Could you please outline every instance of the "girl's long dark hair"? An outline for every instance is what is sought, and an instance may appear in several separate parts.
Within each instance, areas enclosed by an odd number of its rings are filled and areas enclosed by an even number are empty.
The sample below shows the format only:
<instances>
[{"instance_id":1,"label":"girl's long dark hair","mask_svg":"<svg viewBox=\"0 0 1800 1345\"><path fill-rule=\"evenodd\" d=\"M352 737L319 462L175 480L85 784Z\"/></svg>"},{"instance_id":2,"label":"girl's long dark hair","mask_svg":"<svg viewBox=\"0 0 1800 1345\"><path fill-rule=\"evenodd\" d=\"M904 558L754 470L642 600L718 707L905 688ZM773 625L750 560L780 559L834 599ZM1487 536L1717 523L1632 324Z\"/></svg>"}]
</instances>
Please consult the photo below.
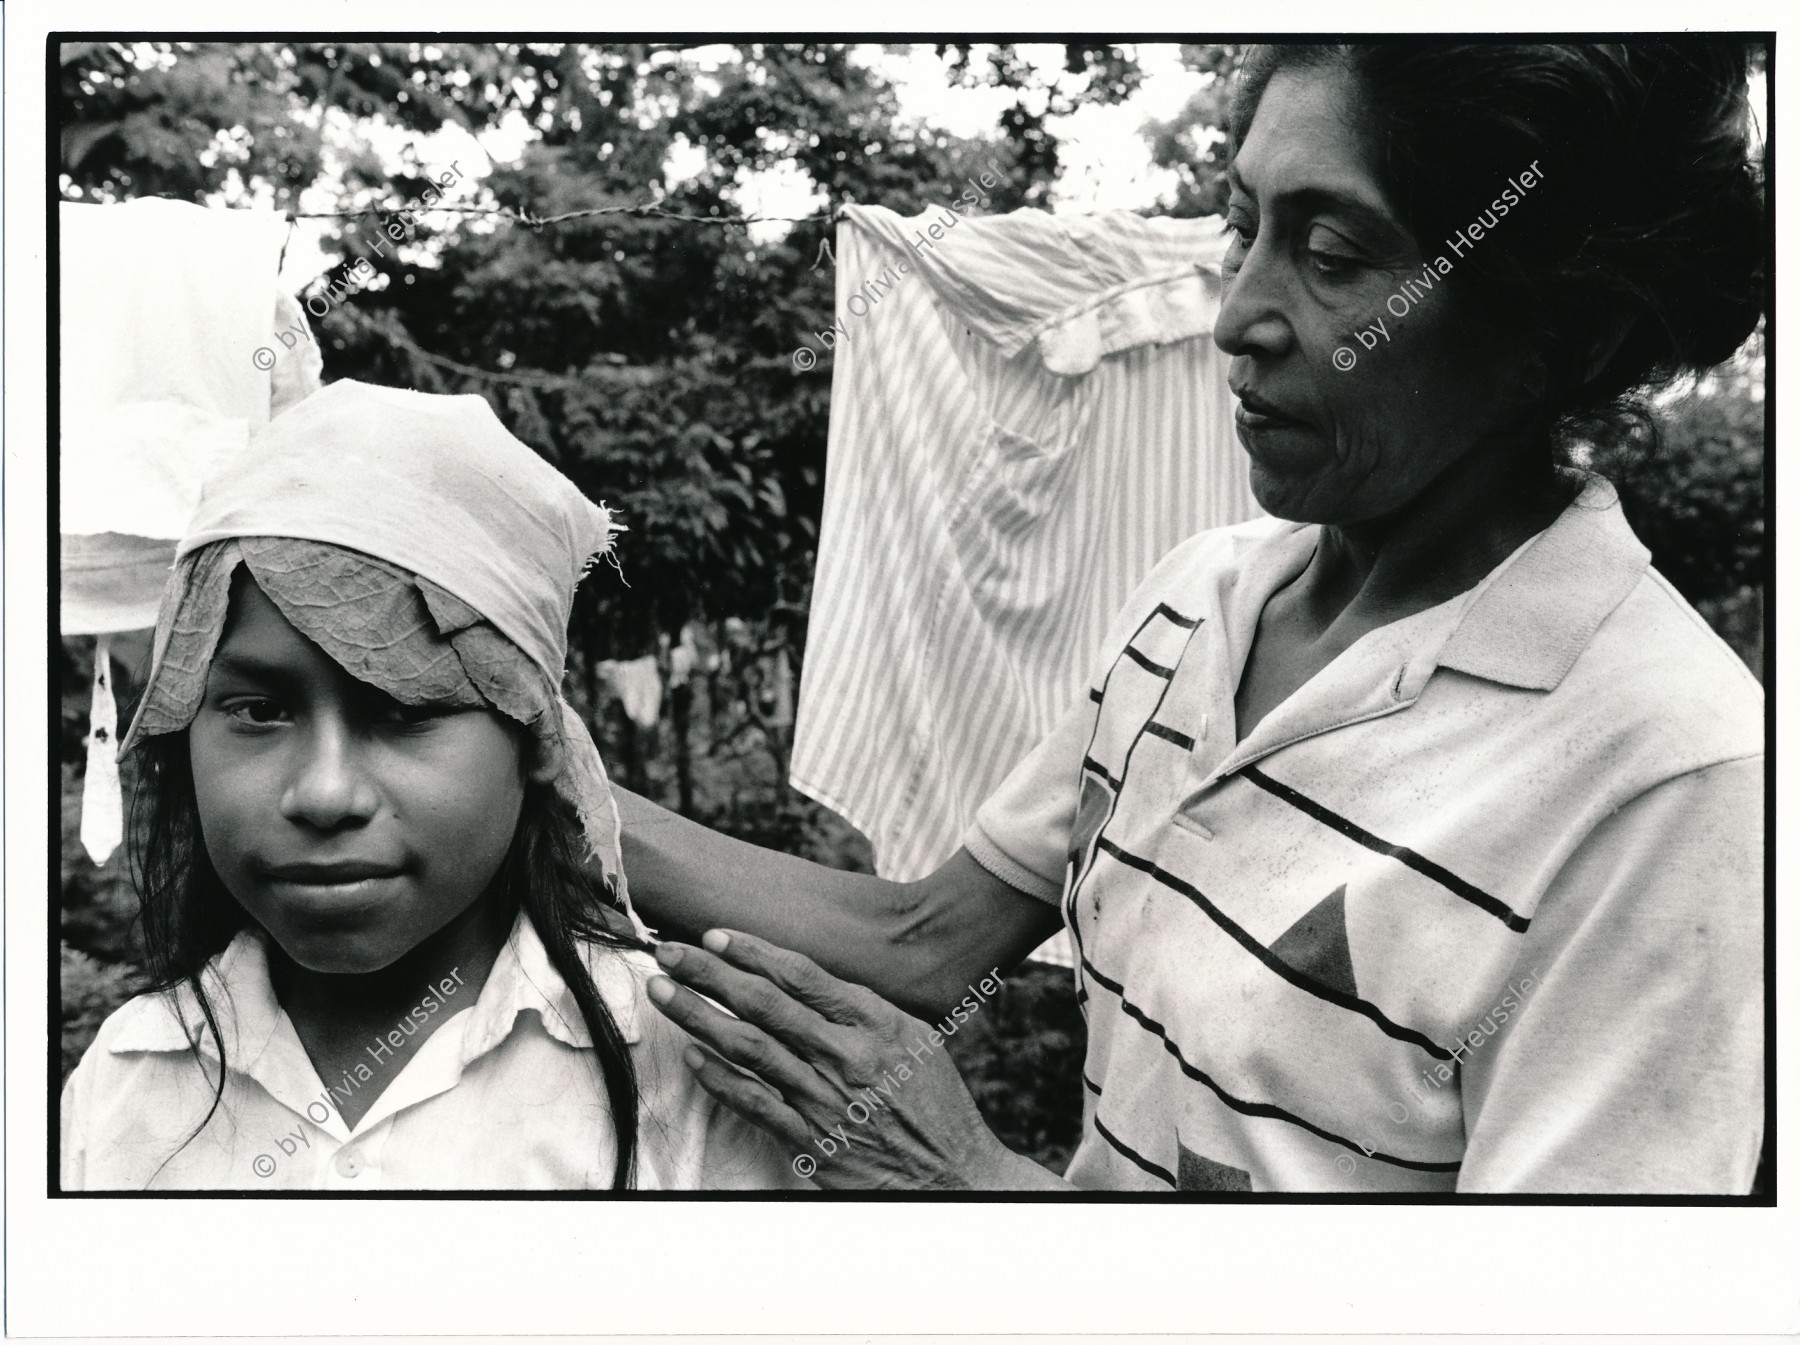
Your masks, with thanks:
<instances>
[{"instance_id":1,"label":"girl's long dark hair","mask_svg":"<svg viewBox=\"0 0 1800 1345\"><path fill-rule=\"evenodd\" d=\"M203 842L189 754L188 733L184 731L145 739L134 748L137 771L130 818L130 855L140 903L150 993L172 993L184 984L193 994L220 1061L211 1107L181 1146L201 1134L220 1108L224 1091L225 1049L217 1015L201 976L206 966L250 921L216 874ZM617 1149L611 1190L630 1190L636 1185L638 1083L627 1045L599 993L581 952L582 942L615 949L641 946L605 921L610 895L599 889L581 862L584 846L580 824L571 807L547 784L529 783L511 844L485 900L495 898L517 903L531 920L552 964L570 988L589 1032L611 1113ZM206 1072L198 1034L188 1044L197 1064Z\"/></svg>"}]
</instances>

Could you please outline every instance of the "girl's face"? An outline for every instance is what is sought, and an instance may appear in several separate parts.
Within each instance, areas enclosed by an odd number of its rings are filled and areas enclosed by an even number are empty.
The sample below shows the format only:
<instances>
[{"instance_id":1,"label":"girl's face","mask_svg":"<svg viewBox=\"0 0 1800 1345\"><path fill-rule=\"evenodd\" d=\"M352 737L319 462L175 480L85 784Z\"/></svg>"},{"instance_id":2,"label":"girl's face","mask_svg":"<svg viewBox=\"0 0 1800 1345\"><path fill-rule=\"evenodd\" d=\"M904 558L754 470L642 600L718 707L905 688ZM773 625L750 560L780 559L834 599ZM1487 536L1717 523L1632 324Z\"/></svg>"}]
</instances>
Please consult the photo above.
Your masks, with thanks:
<instances>
[{"instance_id":1,"label":"girl's face","mask_svg":"<svg viewBox=\"0 0 1800 1345\"><path fill-rule=\"evenodd\" d=\"M1356 122L1356 81L1342 68L1279 70L1268 83L1231 168L1227 224L1236 237L1223 265L1227 285L1213 339L1232 358L1228 381L1240 400L1237 433L1249 455L1252 490L1269 513L1290 520L1348 526L1400 510L1503 420L1520 384L1520 354L1468 306L1454 244L1415 242L1382 192L1369 139Z\"/></svg>"},{"instance_id":2,"label":"girl's face","mask_svg":"<svg viewBox=\"0 0 1800 1345\"><path fill-rule=\"evenodd\" d=\"M353 677L295 629L242 570L234 582L226 629L211 664L204 699L190 729L190 755L201 827L210 860L230 893L296 963L316 972L361 973L386 967L466 911L480 897L499 869L515 831L526 783L518 740L496 711L407 707Z\"/></svg>"}]
</instances>

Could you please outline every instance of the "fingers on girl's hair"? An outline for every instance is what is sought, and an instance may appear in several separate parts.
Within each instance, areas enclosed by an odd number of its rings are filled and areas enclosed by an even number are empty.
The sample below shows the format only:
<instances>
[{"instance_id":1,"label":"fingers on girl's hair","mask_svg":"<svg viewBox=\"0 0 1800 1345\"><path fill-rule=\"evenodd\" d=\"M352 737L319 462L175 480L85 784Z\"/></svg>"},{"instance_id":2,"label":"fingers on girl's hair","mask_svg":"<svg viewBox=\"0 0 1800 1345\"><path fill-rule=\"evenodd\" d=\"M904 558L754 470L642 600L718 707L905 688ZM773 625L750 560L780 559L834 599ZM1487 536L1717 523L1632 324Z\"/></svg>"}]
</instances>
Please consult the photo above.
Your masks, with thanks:
<instances>
[{"instance_id":1,"label":"fingers on girl's hair","mask_svg":"<svg viewBox=\"0 0 1800 1345\"><path fill-rule=\"evenodd\" d=\"M863 987L833 977L804 955L741 932L714 930L703 936L702 945L733 965L762 976L805 1005L841 1024L867 1023L885 1002Z\"/></svg>"},{"instance_id":2,"label":"fingers on girl's hair","mask_svg":"<svg viewBox=\"0 0 1800 1345\"><path fill-rule=\"evenodd\" d=\"M817 1010L802 996L789 993L781 981L764 970L764 960L754 952L759 947L781 952L738 934L723 957L704 950L665 942L658 948L657 959L663 971L702 996L719 1003L744 1022L757 1025L804 1056L836 1056L839 1025L850 1020ZM718 1041L730 1028L701 1018L707 1024L706 1037ZM683 1005L697 1018L701 1011L694 1005ZM698 1030L685 1018L677 1018L692 1030ZM738 1025L735 1019L727 1021L732 1028Z\"/></svg>"}]
</instances>

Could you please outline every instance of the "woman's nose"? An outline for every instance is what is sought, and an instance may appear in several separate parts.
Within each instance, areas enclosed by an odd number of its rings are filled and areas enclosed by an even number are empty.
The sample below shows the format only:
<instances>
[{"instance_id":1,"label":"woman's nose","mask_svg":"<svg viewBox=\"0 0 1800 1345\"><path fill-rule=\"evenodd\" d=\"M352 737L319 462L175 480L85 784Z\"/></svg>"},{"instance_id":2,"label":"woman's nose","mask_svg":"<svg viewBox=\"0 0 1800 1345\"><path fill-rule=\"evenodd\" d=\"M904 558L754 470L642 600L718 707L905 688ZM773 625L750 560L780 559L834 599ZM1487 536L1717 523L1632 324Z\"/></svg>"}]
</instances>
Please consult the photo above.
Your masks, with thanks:
<instances>
[{"instance_id":1,"label":"woman's nose","mask_svg":"<svg viewBox=\"0 0 1800 1345\"><path fill-rule=\"evenodd\" d=\"M1294 341L1293 330L1285 314L1277 257L1253 244L1235 274L1225 279L1221 304L1213 330L1214 343L1229 356L1257 355L1268 356L1285 354Z\"/></svg>"},{"instance_id":2,"label":"woman's nose","mask_svg":"<svg viewBox=\"0 0 1800 1345\"><path fill-rule=\"evenodd\" d=\"M365 746L347 723L333 716L321 716L308 725L295 744L297 755L281 798L281 811L287 820L319 829L335 829L368 821L377 809L378 795L365 758Z\"/></svg>"}]
</instances>

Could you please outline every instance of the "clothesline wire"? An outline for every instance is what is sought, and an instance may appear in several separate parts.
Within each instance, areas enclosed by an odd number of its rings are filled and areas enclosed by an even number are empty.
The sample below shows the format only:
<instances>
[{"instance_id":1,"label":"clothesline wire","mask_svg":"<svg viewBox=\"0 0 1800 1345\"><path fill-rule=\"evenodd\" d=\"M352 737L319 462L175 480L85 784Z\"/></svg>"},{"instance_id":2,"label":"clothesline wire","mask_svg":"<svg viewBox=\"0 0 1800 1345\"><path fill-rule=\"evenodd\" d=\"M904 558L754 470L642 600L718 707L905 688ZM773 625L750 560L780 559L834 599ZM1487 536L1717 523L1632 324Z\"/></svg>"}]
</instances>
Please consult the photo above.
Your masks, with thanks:
<instances>
[{"instance_id":1,"label":"clothesline wire","mask_svg":"<svg viewBox=\"0 0 1800 1345\"><path fill-rule=\"evenodd\" d=\"M560 374L547 371L528 373L484 369L464 363L426 349L402 331L397 333L358 314L355 320L365 333L373 335L421 360L458 375L543 390L587 386L592 379L581 374ZM786 368L788 361L770 359L767 364Z\"/></svg>"},{"instance_id":2,"label":"clothesline wire","mask_svg":"<svg viewBox=\"0 0 1800 1345\"><path fill-rule=\"evenodd\" d=\"M506 206L491 207L443 204L421 205L411 211L374 206L357 210L309 211L287 210L286 214L291 226L300 219L344 218L349 219L435 211L501 218L536 229L582 219L619 215L670 220L674 222L732 227L774 222L798 224L833 222L842 216L843 206L802 217L755 215L714 216L672 211L652 203L595 207L544 216ZM835 261L828 233L821 238L819 248L810 270L816 272L826 260ZM285 261L287 243L284 239L281 258Z\"/></svg>"},{"instance_id":3,"label":"clothesline wire","mask_svg":"<svg viewBox=\"0 0 1800 1345\"><path fill-rule=\"evenodd\" d=\"M700 215L670 210L652 203L642 203L588 208L545 216L507 206L493 207L443 204L396 208L373 206L357 210L315 211L286 211L289 219L332 218L360 218L372 215L394 215L404 213L447 212L504 218L535 229L581 219L618 215L666 219L679 222L729 227L774 222L801 224L833 220L836 212L829 210L802 217L755 215Z\"/></svg>"},{"instance_id":4,"label":"clothesline wire","mask_svg":"<svg viewBox=\"0 0 1800 1345\"><path fill-rule=\"evenodd\" d=\"M301 211L292 208L279 212L289 219L356 218L442 212L503 218L535 229L582 219L619 215L665 219L678 222L728 227L777 222L799 224L836 221L845 207L831 208L805 216L739 215L701 215L669 209L652 202L586 208L545 216L515 207L444 204L415 204L411 206L372 206L351 210ZM76 198L62 197L67 204L91 204ZM252 206L226 206L213 208L236 209L256 209Z\"/></svg>"}]
</instances>

